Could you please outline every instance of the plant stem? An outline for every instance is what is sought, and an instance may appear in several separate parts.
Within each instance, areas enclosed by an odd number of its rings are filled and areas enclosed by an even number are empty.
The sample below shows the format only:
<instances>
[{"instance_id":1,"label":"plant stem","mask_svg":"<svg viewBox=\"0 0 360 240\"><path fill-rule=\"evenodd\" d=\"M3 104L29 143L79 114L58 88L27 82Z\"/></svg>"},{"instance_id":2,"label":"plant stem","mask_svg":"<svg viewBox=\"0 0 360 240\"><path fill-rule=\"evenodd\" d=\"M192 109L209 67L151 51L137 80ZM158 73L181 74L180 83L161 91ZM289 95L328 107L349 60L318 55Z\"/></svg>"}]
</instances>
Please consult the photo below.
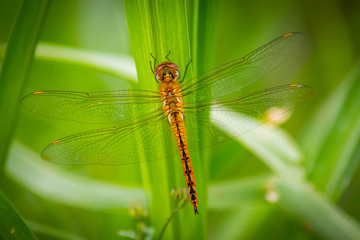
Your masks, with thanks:
<instances>
[{"instance_id":1,"label":"plant stem","mask_svg":"<svg viewBox=\"0 0 360 240\"><path fill-rule=\"evenodd\" d=\"M161 240L162 237L168 225L172 219L176 212L177 212L185 206L185 205L188 201L188 198L187 200L183 200L181 206L178 208L174 208L171 213L164 225L159 235L159 238L157 239Z\"/></svg>"}]
</instances>

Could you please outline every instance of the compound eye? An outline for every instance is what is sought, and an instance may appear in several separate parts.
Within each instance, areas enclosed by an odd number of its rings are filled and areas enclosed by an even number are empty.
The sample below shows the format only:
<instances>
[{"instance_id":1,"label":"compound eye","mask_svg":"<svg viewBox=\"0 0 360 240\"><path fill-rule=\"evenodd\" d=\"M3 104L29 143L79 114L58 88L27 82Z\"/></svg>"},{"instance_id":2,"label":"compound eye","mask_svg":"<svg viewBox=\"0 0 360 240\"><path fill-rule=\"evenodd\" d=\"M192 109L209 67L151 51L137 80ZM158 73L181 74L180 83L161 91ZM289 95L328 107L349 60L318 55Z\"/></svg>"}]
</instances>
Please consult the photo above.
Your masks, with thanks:
<instances>
[{"instance_id":1,"label":"compound eye","mask_svg":"<svg viewBox=\"0 0 360 240\"><path fill-rule=\"evenodd\" d=\"M176 73L175 80L178 80L180 76L180 71L176 69L176 71L175 69Z\"/></svg>"},{"instance_id":2,"label":"compound eye","mask_svg":"<svg viewBox=\"0 0 360 240\"><path fill-rule=\"evenodd\" d=\"M155 79L158 83L162 83L161 82L159 79L159 75L155 73L154 75Z\"/></svg>"}]
</instances>

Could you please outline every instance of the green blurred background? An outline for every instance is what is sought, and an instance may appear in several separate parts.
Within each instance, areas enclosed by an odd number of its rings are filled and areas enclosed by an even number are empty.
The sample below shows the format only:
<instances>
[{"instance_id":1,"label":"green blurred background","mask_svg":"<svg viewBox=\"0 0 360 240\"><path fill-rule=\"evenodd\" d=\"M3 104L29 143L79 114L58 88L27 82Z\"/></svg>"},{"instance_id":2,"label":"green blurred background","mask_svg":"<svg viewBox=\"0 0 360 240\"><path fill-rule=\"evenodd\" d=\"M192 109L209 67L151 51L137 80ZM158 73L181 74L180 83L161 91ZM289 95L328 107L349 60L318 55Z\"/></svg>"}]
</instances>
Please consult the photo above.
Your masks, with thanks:
<instances>
[{"instance_id":1,"label":"green blurred background","mask_svg":"<svg viewBox=\"0 0 360 240\"><path fill-rule=\"evenodd\" d=\"M269 137L275 137L276 144L268 143L249 144L250 139L257 139L251 135L212 148L208 164L209 192L206 220L189 215L188 224L197 221L205 221L206 233L197 238L197 231L181 229L197 239L205 238L214 239L360 239L359 219L360 189L360 75L359 55L360 41L360 1L302 1L298 0L260 1L222 1L199 1L198 28L207 28L207 35L199 37L204 43L203 55L198 56L204 70L243 56L258 47L285 33L296 31L307 33L306 45L290 59L260 81L251 89L259 89L289 83L302 83L314 88L314 95L294 111L290 119L278 129L270 130ZM58 138L82 131L103 127L98 125L90 125L51 119L33 114L14 104L13 108L19 108L1 183L1 189L38 239L127 239L119 231L137 231L136 221L129 214L129 209L136 205L146 209L149 205L142 189L141 166L135 165L118 167L98 166L65 166L50 164L41 160L40 152L48 143ZM33 91L44 90L101 91L123 89L136 85L135 65L132 59L124 2L118 0L96 1L75 0L51 1L39 37L39 44L28 74L22 96ZM0 0L0 25L1 63L4 58L5 48L22 1ZM185 239L181 232L164 238ZM182 211L192 212L189 203ZM154 81L149 69L148 81ZM147 227L152 228L152 223L148 220ZM168 1L170 13L172 2ZM192 1L187 1L188 6L192 6ZM178 218L176 224L182 224Z\"/></svg>"}]
</instances>

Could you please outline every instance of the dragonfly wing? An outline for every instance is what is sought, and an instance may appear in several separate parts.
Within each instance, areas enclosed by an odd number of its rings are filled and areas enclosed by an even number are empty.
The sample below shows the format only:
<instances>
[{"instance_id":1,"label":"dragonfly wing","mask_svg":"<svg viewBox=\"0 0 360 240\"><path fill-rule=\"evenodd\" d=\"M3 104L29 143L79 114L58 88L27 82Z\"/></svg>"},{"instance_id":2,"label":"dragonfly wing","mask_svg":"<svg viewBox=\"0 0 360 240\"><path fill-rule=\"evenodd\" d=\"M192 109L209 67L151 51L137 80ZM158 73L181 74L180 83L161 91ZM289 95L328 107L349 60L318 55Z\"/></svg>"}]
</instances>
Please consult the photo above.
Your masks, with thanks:
<instances>
[{"instance_id":1,"label":"dragonfly wing","mask_svg":"<svg viewBox=\"0 0 360 240\"><path fill-rule=\"evenodd\" d=\"M233 99L223 100L212 102L200 102L193 106L189 105L184 108L186 112L185 119L188 137L192 140L197 139L191 136L192 132L197 132L199 128L206 129L205 134L205 138L208 146L214 145L220 143L247 132L255 128L261 124L277 117L289 111L301 103L312 94L312 90L309 86L293 84L275 87L256 92ZM193 145L189 144L189 148L195 150L200 145L196 141ZM222 130L226 128L226 132Z\"/></svg>"},{"instance_id":2,"label":"dragonfly wing","mask_svg":"<svg viewBox=\"0 0 360 240\"><path fill-rule=\"evenodd\" d=\"M171 133L166 117L161 111L156 111L145 119L138 121L130 122L122 125L80 133L59 139L48 145L41 154L42 158L47 161L60 164L80 165L85 164L120 165L124 165L164 158L173 154L173 151L157 151L154 147L162 142L166 141L166 146L176 148L176 144Z\"/></svg>"},{"instance_id":3,"label":"dragonfly wing","mask_svg":"<svg viewBox=\"0 0 360 240\"><path fill-rule=\"evenodd\" d=\"M23 106L30 111L53 118L77 121L88 123L107 123L123 121L132 118L134 111L138 111L140 107L147 110L154 110L161 107L161 100L159 94L151 91L133 90L126 90L122 91L95 92L91 93L64 91L40 91L31 93L24 97L23 102Z\"/></svg>"},{"instance_id":4,"label":"dragonfly wing","mask_svg":"<svg viewBox=\"0 0 360 240\"><path fill-rule=\"evenodd\" d=\"M242 58L233 61L206 72L196 77L191 81L183 84L182 89L183 96L192 93L201 89L205 89L210 86L212 87L212 96L215 98L233 94L241 90L247 86L253 83L272 70L287 59L291 55L302 45L305 39L305 35L302 33L297 33L295 32L286 34L260 47Z\"/></svg>"}]
</instances>

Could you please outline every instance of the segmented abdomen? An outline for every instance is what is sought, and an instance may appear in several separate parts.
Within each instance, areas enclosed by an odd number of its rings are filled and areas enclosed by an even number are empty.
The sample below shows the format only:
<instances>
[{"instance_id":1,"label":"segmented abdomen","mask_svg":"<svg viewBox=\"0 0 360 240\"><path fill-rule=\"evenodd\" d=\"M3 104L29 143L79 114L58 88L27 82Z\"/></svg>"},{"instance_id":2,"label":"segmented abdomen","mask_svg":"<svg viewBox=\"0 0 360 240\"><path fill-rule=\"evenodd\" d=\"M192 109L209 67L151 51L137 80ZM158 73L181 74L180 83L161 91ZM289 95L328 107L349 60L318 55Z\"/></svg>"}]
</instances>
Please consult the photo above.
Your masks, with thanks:
<instances>
[{"instance_id":1,"label":"segmented abdomen","mask_svg":"<svg viewBox=\"0 0 360 240\"><path fill-rule=\"evenodd\" d=\"M195 214L199 214L198 211L198 199L196 190L196 186L194 173L188 149L185 132L185 126L182 114L181 112L176 112L169 115L169 121L173 132L174 132L181 158L182 168L183 166L183 172L186 182L190 198L191 203L194 209Z\"/></svg>"}]
</instances>

